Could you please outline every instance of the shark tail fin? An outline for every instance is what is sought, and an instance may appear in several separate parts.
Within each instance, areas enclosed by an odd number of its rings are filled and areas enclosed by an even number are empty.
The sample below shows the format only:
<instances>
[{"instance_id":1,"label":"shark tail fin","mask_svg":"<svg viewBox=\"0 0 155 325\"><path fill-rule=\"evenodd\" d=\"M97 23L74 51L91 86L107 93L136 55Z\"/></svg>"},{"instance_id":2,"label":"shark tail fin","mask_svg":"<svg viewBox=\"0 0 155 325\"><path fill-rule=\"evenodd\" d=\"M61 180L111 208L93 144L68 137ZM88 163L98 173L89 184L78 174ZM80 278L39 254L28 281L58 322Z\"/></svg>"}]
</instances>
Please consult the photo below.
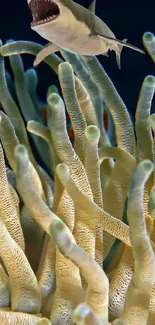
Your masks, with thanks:
<instances>
[{"instance_id":1,"label":"shark tail fin","mask_svg":"<svg viewBox=\"0 0 155 325\"><path fill-rule=\"evenodd\" d=\"M124 44L120 45L122 44L118 44L117 43L118 47L119 50L117 51L116 52L116 62L119 69L120 71L121 67L121 53L125 43L127 42L127 39L123 39L122 42Z\"/></svg>"},{"instance_id":2,"label":"shark tail fin","mask_svg":"<svg viewBox=\"0 0 155 325\"><path fill-rule=\"evenodd\" d=\"M93 35L97 35L110 45L109 48L110 50L114 50L116 53L116 58L117 64L120 70L120 58L121 52L123 47L127 47L131 49L139 52L143 54L145 54L145 52L139 48L135 46L130 44L131 43L127 43L127 39L122 40L122 41L117 39L117 38L106 36L102 34L97 32L94 32L90 34Z\"/></svg>"}]
</instances>

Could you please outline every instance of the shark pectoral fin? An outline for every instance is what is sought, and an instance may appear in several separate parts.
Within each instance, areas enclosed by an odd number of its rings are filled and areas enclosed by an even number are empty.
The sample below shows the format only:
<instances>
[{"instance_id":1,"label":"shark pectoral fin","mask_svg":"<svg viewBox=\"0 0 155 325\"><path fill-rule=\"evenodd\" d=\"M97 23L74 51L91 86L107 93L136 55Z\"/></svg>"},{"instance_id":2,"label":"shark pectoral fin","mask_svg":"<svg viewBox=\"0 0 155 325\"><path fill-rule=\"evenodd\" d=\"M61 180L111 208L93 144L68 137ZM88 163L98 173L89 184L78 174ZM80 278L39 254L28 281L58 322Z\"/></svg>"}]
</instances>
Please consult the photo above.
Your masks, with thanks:
<instances>
[{"instance_id":1,"label":"shark pectoral fin","mask_svg":"<svg viewBox=\"0 0 155 325\"><path fill-rule=\"evenodd\" d=\"M33 66L35 67L39 65L47 56L60 50L60 47L53 43L49 42L50 43L47 43L43 49L38 53L34 61Z\"/></svg>"}]
</instances>

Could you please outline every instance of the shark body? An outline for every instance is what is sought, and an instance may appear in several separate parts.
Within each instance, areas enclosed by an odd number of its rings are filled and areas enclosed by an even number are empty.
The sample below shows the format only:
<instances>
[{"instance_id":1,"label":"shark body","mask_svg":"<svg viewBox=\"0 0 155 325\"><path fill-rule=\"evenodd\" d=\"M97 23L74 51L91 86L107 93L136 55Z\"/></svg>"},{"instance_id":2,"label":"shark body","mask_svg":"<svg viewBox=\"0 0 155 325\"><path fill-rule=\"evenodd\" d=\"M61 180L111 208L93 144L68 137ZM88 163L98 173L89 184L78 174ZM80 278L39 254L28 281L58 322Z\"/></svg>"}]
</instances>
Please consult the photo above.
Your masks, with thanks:
<instances>
[{"instance_id":1,"label":"shark body","mask_svg":"<svg viewBox=\"0 0 155 325\"><path fill-rule=\"evenodd\" d=\"M61 49L80 55L100 55L100 54L108 56L108 50L114 50L116 54L116 58L119 69L120 67L120 56L123 45L137 51L144 53L142 50L130 44L126 43L126 39L122 41L118 40L109 28L99 17L95 15L95 10L96 0L93 0L89 8L87 9L71 0L27 0L33 17L33 21L31 24L31 28L39 34L49 42L37 56L34 65L38 65L44 58L50 54L58 51Z\"/></svg>"}]
</instances>

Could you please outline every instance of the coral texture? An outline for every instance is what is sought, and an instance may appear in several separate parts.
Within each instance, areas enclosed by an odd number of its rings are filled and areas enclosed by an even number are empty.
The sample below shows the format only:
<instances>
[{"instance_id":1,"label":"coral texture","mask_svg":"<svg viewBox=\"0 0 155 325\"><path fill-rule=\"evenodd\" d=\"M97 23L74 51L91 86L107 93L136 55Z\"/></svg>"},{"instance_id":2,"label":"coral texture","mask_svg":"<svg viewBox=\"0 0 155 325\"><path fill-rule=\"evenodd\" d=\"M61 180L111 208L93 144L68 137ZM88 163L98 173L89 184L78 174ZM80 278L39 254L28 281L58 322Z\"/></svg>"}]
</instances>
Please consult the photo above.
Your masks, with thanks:
<instances>
[{"instance_id":1,"label":"coral texture","mask_svg":"<svg viewBox=\"0 0 155 325\"><path fill-rule=\"evenodd\" d=\"M31 42L14 41L1 45L0 52L0 178L0 324L73 325L155 325L155 317L155 173L154 169L155 155L154 135L155 129L155 114L150 114L155 88L155 76L149 75L144 79L137 104L134 129L127 108L103 68L95 57L80 57L64 51L61 52L64 61L54 54L48 56L45 61L58 75L61 91L52 85L48 88L46 104L42 105L38 99L36 90L38 80L36 70L32 68L24 71L21 53L37 54L42 46ZM150 33L145 33L143 39L144 45L153 60L155 56L155 37ZM13 80L5 69L4 60L8 55L13 74ZM72 140L69 136L66 111L70 118L72 129ZM108 125L104 126L104 114L108 115Z\"/></svg>"}]
</instances>

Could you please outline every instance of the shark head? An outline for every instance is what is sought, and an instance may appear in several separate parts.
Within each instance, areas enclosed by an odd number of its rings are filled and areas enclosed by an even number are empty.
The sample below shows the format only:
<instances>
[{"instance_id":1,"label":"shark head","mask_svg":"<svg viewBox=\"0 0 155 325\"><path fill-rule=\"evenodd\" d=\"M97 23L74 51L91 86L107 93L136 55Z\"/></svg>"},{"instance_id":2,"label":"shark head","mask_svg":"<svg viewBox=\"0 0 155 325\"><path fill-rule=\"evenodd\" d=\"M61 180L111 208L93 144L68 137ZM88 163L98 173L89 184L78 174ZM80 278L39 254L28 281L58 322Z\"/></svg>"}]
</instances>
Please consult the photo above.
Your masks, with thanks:
<instances>
[{"instance_id":1,"label":"shark head","mask_svg":"<svg viewBox=\"0 0 155 325\"><path fill-rule=\"evenodd\" d=\"M33 20L31 24L32 29L36 30L39 26L50 23L57 19L60 15L61 7L66 0L65 1L61 0L53 0L55 1L49 0L27 0L28 4L29 7L32 14Z\"/></svg>"}]
</instances>

